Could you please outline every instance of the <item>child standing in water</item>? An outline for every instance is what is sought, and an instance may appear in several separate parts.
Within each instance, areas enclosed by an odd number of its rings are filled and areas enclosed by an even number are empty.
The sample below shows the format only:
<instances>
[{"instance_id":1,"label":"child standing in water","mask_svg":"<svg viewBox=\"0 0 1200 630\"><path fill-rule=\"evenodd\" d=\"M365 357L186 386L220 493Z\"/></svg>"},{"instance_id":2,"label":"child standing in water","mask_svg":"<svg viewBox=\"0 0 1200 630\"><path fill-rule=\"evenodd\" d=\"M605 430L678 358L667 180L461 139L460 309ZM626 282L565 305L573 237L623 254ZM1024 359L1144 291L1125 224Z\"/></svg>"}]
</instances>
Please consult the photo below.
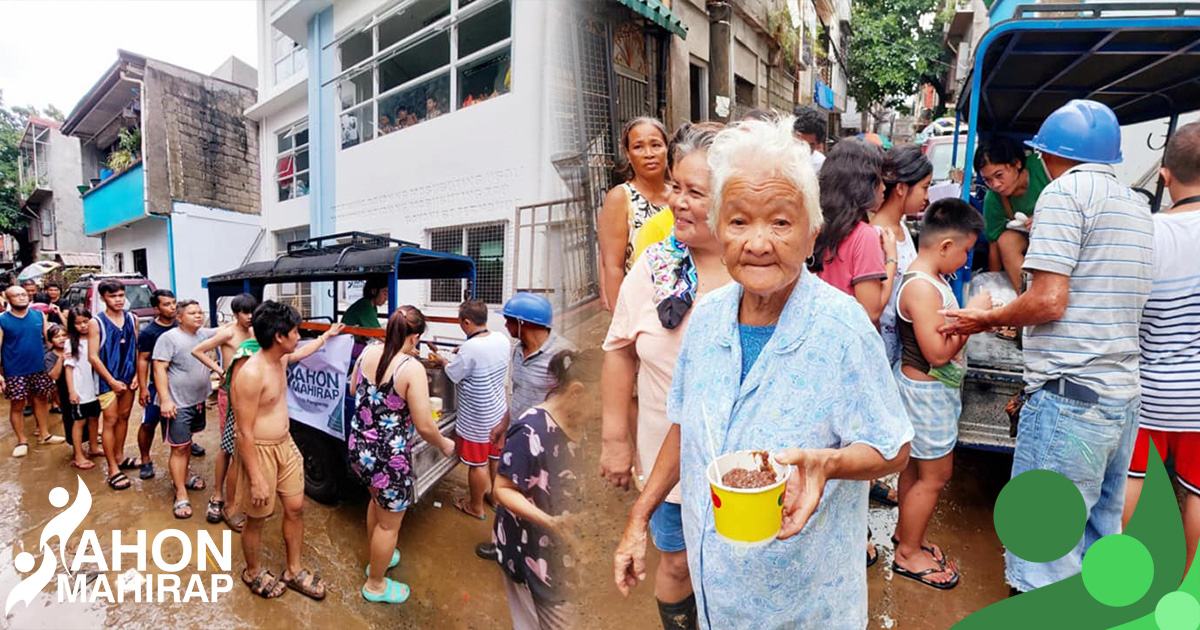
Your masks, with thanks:
<instances>
[{"instance_id":1,"label":"child standing in water","mask_svg":"<svg viewBox=\"0 0 1200 630\"><path fill-rule=\"evenodd\" d=\"M93 370L88 358L88 331L92 317L90 312L84 305L77 305L66 313L66 332L69 340L65 350L64 367L69 402L64 409L64 429L67 439L73 444L75 451L74 467L85 470L95 467L89 459L105 455L98 444L100 409ZM72 423L68 425L68 413ZM85 440L88 448L84 453Z\"/></svg>"}]
</instances>

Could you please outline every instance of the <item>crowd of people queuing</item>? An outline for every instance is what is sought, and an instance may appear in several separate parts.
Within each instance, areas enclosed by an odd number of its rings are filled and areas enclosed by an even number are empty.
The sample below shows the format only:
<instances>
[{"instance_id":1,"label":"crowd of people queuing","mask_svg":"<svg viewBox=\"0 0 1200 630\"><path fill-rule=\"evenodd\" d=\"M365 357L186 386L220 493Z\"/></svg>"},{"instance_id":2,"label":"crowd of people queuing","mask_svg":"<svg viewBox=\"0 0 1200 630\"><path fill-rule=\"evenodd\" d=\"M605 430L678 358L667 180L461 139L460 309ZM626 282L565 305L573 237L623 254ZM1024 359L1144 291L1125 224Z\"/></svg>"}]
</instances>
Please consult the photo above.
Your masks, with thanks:
<instances>
[{"instance_id":1,"label":"crowd of people queuing","mask_svg":"<svg viewBox=\"0 0 1200 630\"><path fill-rule=\"evenodd\" d=\"M220 450L205 518L240 532L245 564L240 577L255 595L275 599L290 589L320 601L328 594L321 576L302 562L304 487L303 459L289 432L286 365L308 358L351 325L357 334L380 328L382 340L355 335L368 342L358 354L348 381L353 410L347 436L352 471L368 490L366 569L360 595L369 602L404 603L411 588L385 575L401 562L397 544L402 517L416 499L413 441L418 436L444 456L457 456L468 468L468 493L453 504L473 519L485 520L495 510L492 540L478 544L476 554L501 566L514 624L518 628L570 627L569 582L574 497L570 481L589 403L599 372L600 352L581 353L554 331L551 304L542 296L518 292L502 309L508 336L488 329L489 312L484 302L464 301L458 314L465 341L448 357L433 353L420 361L418 347L427 322L416 306L400 306L382 324L376 310L387 302L387 283L369 282L363 297L315 340L300 344L301 315L291 306L242 294L230 300L232 322L207 329L201 305L161 289L151 294L154 317L143 326L125 308L124 285L105 279L96 288L104 310L94 316L85 305L67 306L54 295L47 310L31 308L30 293L38 287L5 286L6 311L0 315L0 386L9 399L16 444L13 457L25 457L30 449L22 410L32 405L40 446L71 443L70 466L85 472L105 461L105 482L115 492L134 486L126 471L137 470L141 481L156 477L152 446L157 432L169 449L166 465L173 485L172 514L179 520L193 517L190 493L208 490L207 480L191 471L191 457L205 454L193 438L207 429L206 409L215 376ZM447 439L434 416L425 366L440 366L459 388L456 436ZM261 531L279 503L287 565L277 574L262 565ZM126 456L124 443L135 399L143 407L136 458ZM50 432L51 402L61 408L65 437Z\"/></svg>"},{"instance_id":2,"label":"crowd of people queuing","mask_svg":"<svg viewBox=\"0 0 1200 630\"><path fill-rule=\"evenodd\" d=\"M997 134L975 154L975 167L989 189L980 210L957 198L928 201L933 167L916 145L898 145L886 151L865 138L843 138L827 151L824 116L803 105L790 117L754 111L736 123L686 123L672 135L654 118L632 119L621 135L628 180L609 191L599 222L604 305L613 313L603 348L601 473L614 487L639 490L614 556L614 581L624 595L646 578L648 543L660 552L652 585L664 629L745 627L748 614L758 628L865 628L867 621L866 569L878 560L867 526L867 497L898 506L892 572L934 589L952 590L963 578L950 552L937 544L929 523L953 470L969 336L987 332L1010 338L1024 327L1025 380L1012 475L1039 467L1059 472L1078 485L1087 506L1087 533L1072 552L1054 562L1030 563L1008 553L1005 578L1016 594L1077 574L1089 544L1120 531L1135 507L1152 439L1189 491L1184 520L1190 564L1200 529L1200 342L1200 272L1185 248L1200 237L1200 122L1180 127L1164 150L1161 172L1174 204L1153 217L1144 199L1118 180L1110 164L1120 161L1120 129L1112 110L1094 101L1073 101L1047 117L1038 135L1024 144ZM775 542L747 549L718 537L706 469L712 457L741 450L768 450L779 463L797 467L784 492L782 527ZM1006 303L981 290L962 305L947 279L964 266L981 238L989 244L985 268L1006 273L1018 297ZM872 482L899 472L898 493ZM667 235L658 239L652 220L669 215Z\"/></svg>"}]
</instances>

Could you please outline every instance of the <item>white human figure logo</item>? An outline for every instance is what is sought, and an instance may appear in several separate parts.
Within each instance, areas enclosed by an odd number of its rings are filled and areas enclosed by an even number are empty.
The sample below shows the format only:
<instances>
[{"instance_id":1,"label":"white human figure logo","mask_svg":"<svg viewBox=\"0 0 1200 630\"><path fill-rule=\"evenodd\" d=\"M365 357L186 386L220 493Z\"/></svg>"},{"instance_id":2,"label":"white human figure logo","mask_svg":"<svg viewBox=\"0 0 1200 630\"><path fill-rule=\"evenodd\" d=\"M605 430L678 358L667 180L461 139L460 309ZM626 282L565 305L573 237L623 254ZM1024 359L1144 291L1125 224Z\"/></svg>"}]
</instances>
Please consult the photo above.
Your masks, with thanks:
<instances>
[{"instance_id":1,"label":"white human figure logo","mask_svg":"<svg viewBox=\"0 0 1200 630\"><path fill-rule=\"evenodd\" d=\"M89 511L92 503L91 492L78 475L78 491L72 505L50 521L43 530L39 542L39 546L42 552L42 561L34 573L17 584L8 595L5 610L6 617L16 602L21 600L27 605L53 580L55 561L54 551L48 543L53 538L58 537L58 552L64 568L69 575L69 566L65 559L65 547L68 539L82 522ZM22 552L14 557L14 567L23 574L33 570L36 560L30 552ZM60 486L50 490L48 497L52 506L59 508L65 506L70 498L68 491Z\"/></svg>"}]
</instances>

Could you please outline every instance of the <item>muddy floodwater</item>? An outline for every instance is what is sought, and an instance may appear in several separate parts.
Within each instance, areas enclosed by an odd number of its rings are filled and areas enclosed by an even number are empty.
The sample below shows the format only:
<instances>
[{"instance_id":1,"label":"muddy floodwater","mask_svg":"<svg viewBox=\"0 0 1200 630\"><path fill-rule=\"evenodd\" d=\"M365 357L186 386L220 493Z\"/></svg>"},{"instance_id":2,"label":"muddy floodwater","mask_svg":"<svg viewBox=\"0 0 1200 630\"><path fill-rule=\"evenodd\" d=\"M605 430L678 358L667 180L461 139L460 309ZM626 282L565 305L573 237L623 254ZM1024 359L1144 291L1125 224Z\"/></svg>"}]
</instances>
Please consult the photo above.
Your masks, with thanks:
<instances>
[{"instance_id":1,"label":"muddy floodwater","mask_svg":"<svg viewBox=\"0 0 1200 630\"><path fill-rule=\"evenodd\" d=\"M265 601L251 594L239 579L243 565L238 535L231 533L231 590L212 602L58 603L57 581L46 587L28 607L18 602L0 628L122 628L156 630L167 628L457 628L511 628L498 565L476 558L473 545L489 538L491 523L471 519L452 508L453 497L465 491L465 472L459 467L406 515L398 542L403 562L388 575L412 586L411 600L399 606L366 603L360 595L365 563L365 503L354 499L334 507L306 501L304 563L320 573L330 589L326 600L318 603L290 591L279 600ZM171 515L172 489L166 469L167 450L156 436L153 453L157 475L144 482L132 471L133 488L118 493L104 485L101 459L96 469L80 472L68 466L70 452L68 446L32 446L28 457L18 460L8 456L16 442L6 421L0 428L0 593L8 593L27 573L18 573L13 559L24 550L36 556L40 567L39 537L47 523L62 511L47 499L52 488L64 487L75 497L77 472L92 493L92 507L66 548L68 561L73 558L83 530L96 530L106 558L110 559L111 531L120 529L124 543L136 539L136 530L146 530L150 539L163 530L178 529L194 542L201 528L220 542L227 526L207 524L203 517L209 491L191 492L195 516L182 521ZM1004 597L1002 549L994 533L991 508L1012 464L1007 456L959 450L954 477L933 521L930 536L958 562L964 577L958 589L943 593L890 574L890 541L896 510L872 506L871 526L882 557L869 572L871 628L944 629L975 610ZM584 501L580 628L650 629L660 627L651 584L640 585L627 600L612 585L611 554L621 534L634 494L607 487L598 477L599 428L595 420L584 441L587 474L581 482ZM278 575L284 566L279 512L267 522L263 540L265 565ZM209 429L197 438L210 454L193 460L193 470L211 484L217 446L215 410L209 410ZM136 431L142 412L135 404L125 455L136 457ZM201 575L208 591L211 576L224 571L198 571L193 563L178 573L185 585L193 573ZM170 540L162 547L165 561L179 560L182 545ZM51 430L61 434L61 423L55 414ZM115 586L118 572L110 571L105 575ZM655 562L652 549L648 574L652 576ZM33 418L27 418L27 430L33 432ZM121 574L133 559L127 555Z\"/></svg>"}]
</instances>

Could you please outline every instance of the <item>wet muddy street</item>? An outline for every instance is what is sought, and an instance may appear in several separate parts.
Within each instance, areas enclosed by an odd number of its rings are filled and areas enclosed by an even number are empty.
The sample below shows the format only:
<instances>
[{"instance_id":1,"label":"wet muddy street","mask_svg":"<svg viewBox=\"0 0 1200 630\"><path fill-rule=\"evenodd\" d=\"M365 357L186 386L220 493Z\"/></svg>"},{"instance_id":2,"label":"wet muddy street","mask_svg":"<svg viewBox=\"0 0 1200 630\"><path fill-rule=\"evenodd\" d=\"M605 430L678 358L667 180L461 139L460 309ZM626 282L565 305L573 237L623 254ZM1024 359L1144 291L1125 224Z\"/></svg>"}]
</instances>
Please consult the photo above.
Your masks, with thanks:
<instances>
[{"instance_id":1,"label":"wet muddy street","mask_svg":"<svg viewBox=\"0 0 1200 630\"><path fill-rule=\"evenodd\" d=\"M367 603L359 593L366 556L363 539L365 503L355 500L333 507L306 501L304 564L320 572L330 591L324 602L314 602L293 591L279 600L265 601L251 594L239 580L243 564L238 534L230 533L231 589L216 602L88 604L57 602L56 581L46 588L28 608L19 602L0 628L187 628L211 626L225 628L511 628L498 565L475 557L474 544L489 539L491 522L474 521L453 509L452 498L465 490L465 472L459 467L406 515L398 542L403 561L388 576L412 585L413 596L400 606ZM882 556L879 564L869 569L871 628L943 629L977 609L1006 596L1001 549L991 524L991 507L1008 474L1008 456L960 450L953 479L929 533L959 563L964 579L954 591L940 592L890 574L890 540L896 510L872 507L872 528ZM583 445L587 463L584 470L580 604L583 628L656 628L659 623L651 584L643 584L626 600L612 586L611 554L619 538L634 494L612 489L598 477L599 430L595 417ZM52 506L47 496L52 488L64 487L74 496L77 482L67 446L32 447L29 456L20 460L7 456L16 442L6 421L0 429L0 567L0 593L8 593L27 574L16 571L15 555L28 550L40 563L39 538L45 525L63 510ZM67 545L67 561L72 560L83 530L94 529L108 560L112 530L120 530L126 543L142 528L151 540L158 532L177 528L195 542L197 529L205 529L219 542L227 526L207 524L202 516L210 491L191 492L195 515L184 521L171 516L171 488L166 468L167 450L156 437L153 453L157 476L141 482L132 470L133 488L117 493L103 484L103 465L78 473L92 493L92 508ZM266 566L279 575L284 567L279 512L267 522L263 542ZM215 410L209 409L209 428L197 440L210 454L193 460L193 470L211 483L217 445ZM142 410L135 405L125 454L136 457L136 429ZM214 571L197 572L194 555L191 565L179 572L185 586L192 573L200 573L207 588ZM182 546L170 539L163 547L166 561L179 560ZM127 554L122 571L105 574L114 586L133 558ZM52 417L52 431L62 434L57 414ZM33 431L33 418L26 418L28 431ZM151 561L146 572L158 572ZM653 556L647 573L653 576Z\"/></svg>"}]
</instances>

